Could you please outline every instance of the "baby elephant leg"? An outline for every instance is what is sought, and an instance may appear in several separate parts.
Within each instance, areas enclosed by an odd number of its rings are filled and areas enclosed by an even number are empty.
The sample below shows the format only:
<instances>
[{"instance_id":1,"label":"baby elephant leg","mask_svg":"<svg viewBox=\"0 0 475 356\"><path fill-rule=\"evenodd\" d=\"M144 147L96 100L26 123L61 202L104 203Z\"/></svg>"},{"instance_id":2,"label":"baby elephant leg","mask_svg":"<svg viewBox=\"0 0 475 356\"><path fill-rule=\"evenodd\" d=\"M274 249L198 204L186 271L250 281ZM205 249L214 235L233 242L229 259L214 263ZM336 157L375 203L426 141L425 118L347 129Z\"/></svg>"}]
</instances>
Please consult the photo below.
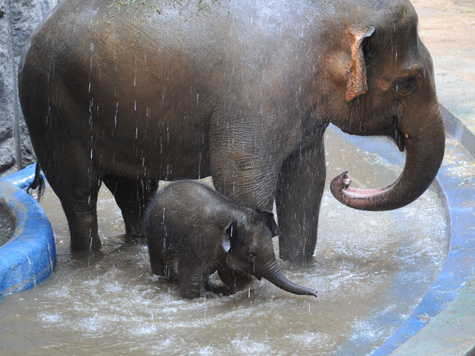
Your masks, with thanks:
<instances>
[{"instance_id":1,"label":"baby elephant leg","mask_svg":"<svg viewBox=\"0 0 475 356\"><path fill-rule=\"evenodd\" d=\"M225 285L228 288L234 292L244 289L251 281L251 275L248 273L236 270L229 268L223 267L218 269L218 274L221 280Z\"/></svg>"},{"instance_id":2,"label":"baby elephant leg","mask_svg":"<svg viewBox=\"0 0 475 356\"><path fill-rule=\"evenodd\" d=\"M179 262L178 271L179 281L180 297L184 299L192 299L197 298L203 295L205 288L205 286L208 282L208 275L205 276L201 270L202 269L189 267Z\"/></svg>"},{"instance_id":3,"label":"baby elephant leg","mask_svg":"<svg viewBox=\"0 0 475 356\"><path fill-rule=\"evenodd\" d=\"M150 258L151 262L152 274L157 275L168 278L168 280L172 281L176 281L176 277L175 272L173 266L173 262L170 263L164 262L160 259L153 259L152 257Z\"/></svg>"}]
</instances>

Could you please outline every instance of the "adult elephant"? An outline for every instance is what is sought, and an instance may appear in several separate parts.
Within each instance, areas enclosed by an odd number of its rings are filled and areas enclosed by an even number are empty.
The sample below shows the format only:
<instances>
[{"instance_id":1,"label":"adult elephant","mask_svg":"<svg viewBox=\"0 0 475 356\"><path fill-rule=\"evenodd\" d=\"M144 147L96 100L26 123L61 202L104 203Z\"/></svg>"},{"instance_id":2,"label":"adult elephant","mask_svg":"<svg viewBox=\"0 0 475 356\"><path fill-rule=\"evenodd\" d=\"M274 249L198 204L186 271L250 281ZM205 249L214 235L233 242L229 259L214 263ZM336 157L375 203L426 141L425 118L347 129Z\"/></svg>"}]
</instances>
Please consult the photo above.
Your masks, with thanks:
<instances>
[{"instance_id":1,"label":"adult elephant","mask_svg":"<svg viewBox=\"0 0 475 356\"><path fill-rule=\"evenodd\" d=\"M168 180L196 178L212 175L216 188L233 201L266 210L276 201L281 234L279 240L281 258L304 261L313 255L317 237L318 214L325 180L324 131L331 122L347 133L362 135L382 135L392 137L401 151L406 149L406 164L398 180L388 187L370 190L356 190L349 187L349 178L344 174L332 181L331 187L336 197L346 205L360 209L383 210L404 206L419 197L432 182L442 161L444 150L444 129L436 95L431 57L417 35L417 13L408 1L398 0L324 1L302 0L179 1L151 0L64 0L34 33L26 47L20 64L19 83L21 104L38 160L49 182L60 199L69 223L72 249L97 249L101 245L97 230L96 201L101 181L112 191L123 214L128 235L141 235L141 215L159 179Z\"/></svg>"}]
</instances>

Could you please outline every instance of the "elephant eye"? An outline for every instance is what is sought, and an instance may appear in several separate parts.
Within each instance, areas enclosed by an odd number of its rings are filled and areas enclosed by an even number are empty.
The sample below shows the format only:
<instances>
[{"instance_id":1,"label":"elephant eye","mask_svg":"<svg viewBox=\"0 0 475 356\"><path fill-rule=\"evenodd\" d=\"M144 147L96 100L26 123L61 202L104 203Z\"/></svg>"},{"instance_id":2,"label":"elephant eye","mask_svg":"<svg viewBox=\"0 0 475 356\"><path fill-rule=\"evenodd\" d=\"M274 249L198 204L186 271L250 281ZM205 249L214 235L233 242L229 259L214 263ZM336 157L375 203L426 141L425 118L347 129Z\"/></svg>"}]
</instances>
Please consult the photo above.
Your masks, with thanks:
<instances>
[{"instance_id":1,"label":"elephant eye","mask_svg":"<svg viewBox=\"0 0 475 356\"><path fill-rule=\"evenodd\" d=\"M400 80L395 83L394 89L398 95L403 96L409 95L414 93L418 91L418 78L414 76L410 77L407 77Z\"/></svg>"},{"instance_id":2,"label":"elephant eye","mask_svg":"<svg viewBox=\"0 0 475 356\"><path fill-rule=\"evenodd\" d=\"M257 256L254 253L250 252L248 256L249 261L253 262L255 261Z\"/></svg>"}]
</instances>

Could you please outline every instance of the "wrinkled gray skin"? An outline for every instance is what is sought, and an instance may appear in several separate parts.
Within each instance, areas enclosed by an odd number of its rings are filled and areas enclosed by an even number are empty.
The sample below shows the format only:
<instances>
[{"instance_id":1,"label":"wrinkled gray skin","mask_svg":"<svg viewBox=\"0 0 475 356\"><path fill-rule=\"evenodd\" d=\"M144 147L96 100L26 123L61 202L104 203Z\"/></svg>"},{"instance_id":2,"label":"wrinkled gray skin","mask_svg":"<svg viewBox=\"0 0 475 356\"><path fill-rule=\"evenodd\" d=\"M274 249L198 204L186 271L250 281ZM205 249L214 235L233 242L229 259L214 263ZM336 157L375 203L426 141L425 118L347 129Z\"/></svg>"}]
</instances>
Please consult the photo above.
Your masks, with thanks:
<instances>
[{"instance_id":1,"label":"wrinkled gray skin","mask_svg":"<svg viewBox=\"0 0 475 356\"><path fill-rule=\"evenodd\" d=\"M369 210L386 210L404 206L419 197L432 182L442 161L444 150L444 131L435 89L431 57L417 35L417 15L410 3L402 0L316 1L312 0L166 1L63 0L31 37L20 63L19 84L21 104L38 160L49 182L60 199L69 223L72 249L97 249L101 245L97 230L96 203L98 190L103 181L112 192L123 213L128 236L141 235L144 208L155 190L157 179L174 180L212 176L217 190L235 202L269 211L275 198L281 233L279 237L281 257L286 260L304 261L313 255L317 239L319 209L325 180L324 131L331 122L349 134L387 136L395 141L400 150L406 150L406 165L395 183L379 189L360 190L349 187L350 178L344 173L332 181L331 189L336 198L348 206Z\"/></svg>"},{"instance_id":2,"label":"wrinkled gray skin","mask_svg":"<svg viewBox=\"0 0 475 356\"><path fill-rule=\"evenodd\" d=\"M248 275L252 274L259 279L263 277L280 288L295 294L316 296L316 291L296 285L288 280L283 274L277 263L273 249L272 238L280 233L271 212L266 212L235 204L209 187L197 182L181 181L168 186L158 193L147 208L145 216L145 229L153 273L173 279L178 278L181 297L189 299L201 296L207 287L209 275L217 271L224 284L232 291L242 288L249 280Z\"/></svg>"}]
</instances>

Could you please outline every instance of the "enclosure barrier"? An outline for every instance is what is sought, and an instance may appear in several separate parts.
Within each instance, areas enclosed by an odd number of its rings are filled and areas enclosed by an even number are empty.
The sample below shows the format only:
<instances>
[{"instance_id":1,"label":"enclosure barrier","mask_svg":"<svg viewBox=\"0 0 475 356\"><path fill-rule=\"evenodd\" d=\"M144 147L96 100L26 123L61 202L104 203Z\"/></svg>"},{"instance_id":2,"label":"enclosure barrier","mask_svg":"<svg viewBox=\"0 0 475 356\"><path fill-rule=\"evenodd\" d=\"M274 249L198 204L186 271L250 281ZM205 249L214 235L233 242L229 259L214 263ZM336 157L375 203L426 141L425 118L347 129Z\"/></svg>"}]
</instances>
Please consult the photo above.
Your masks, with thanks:
<instances>
[{"instance_id":1,"label":"enclosure barrier","mask_svg":"<svg viewBox=\"0 0 475 356\"><path fill-rule=\"evenodd\" d=\"M0 204L10 213L16 225L14 233L8 242L0 247L0 298L6 295L33 287L52 274L56 264L56 253L54 237L51 225L43 210L33 197L23 190L32 182L35 171L35 164L0 180Z\"/></svg>"}]
</instances>

